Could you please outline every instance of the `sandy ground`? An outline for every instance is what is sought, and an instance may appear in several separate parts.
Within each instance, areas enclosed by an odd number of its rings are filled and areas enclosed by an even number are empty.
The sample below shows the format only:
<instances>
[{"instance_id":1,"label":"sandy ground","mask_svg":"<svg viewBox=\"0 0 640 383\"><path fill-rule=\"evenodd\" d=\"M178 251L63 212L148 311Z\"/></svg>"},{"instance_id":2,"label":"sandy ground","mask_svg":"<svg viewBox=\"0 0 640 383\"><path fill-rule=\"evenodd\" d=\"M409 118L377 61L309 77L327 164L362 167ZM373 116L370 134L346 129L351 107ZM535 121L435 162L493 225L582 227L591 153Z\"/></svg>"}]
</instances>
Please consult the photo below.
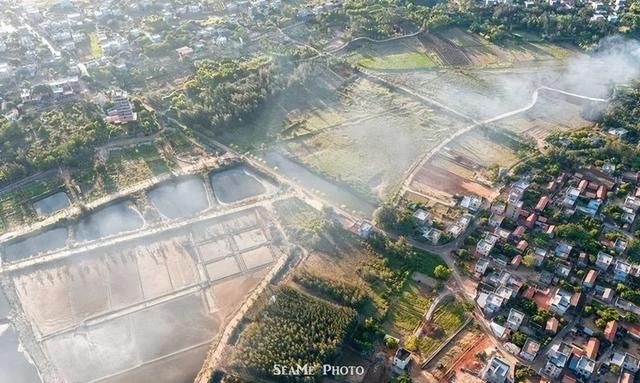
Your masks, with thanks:
<instances>
[{"instance_id":1,"label":"sandy ground","mask_svg":"<svg viewBox=\"0 0 640 383\"><path fill-rule=\"evenodd\" d=\"M211 342L247 299L269 271L268 265L274 263L280 252L270 247L270 235L265 226L269 225L265 211L259 209L248 210L197 224L189 234L183 234L150 244L107 250L104 254L86 255L21 271L12 276L16 286L18 298L38 337L44 337L41 343L46 355L67 383L106 382L110 383L139 382L190 383L199 370Z\"/></svg>"},{"instance_id":2,"label":"sandy ground","mask_svg":"<svg viewBox=\"0 0 640 383\"><path fill-rule=\"evenodd\" d=\"M124 370L189 347L207 342L212 339L220 328L221 322L215 317L208 313L200 294L193 294L158 305L142 311L72 333L67 334L45 341L44 345L50 358L58 367L65 380L70 383L90 381L119 371Z\"/></svg>"},{"instance_id":3,"label":"sandy ground","mask_svg":"<svg viewBox=\"0 0 640 383\"><path fill-rule=\"evenodd\" d=\"M240 267L234 257L228 257L221 260L215 261L206 265L206 268L209 279L213 281L220 279L222 279L240 272Z\"/></svg>"},{"instance_id":4,"label":"sandy ground","mask_svg":"<svg viewBox=\"0 0 640 383\"><path fill-rule=\"evenodd\" d=\"M232 242L228 238L224 237L225 238L218 238L206 243L201 244L198 248L201 257L204 262L208 262L214 260L225 257L232 254Z\"/></svg>"},{"instance_id":5,"label":"sandy ground","mask_svg":"<svg viewBox=\"0 0 640 383\"><path fill-rule=\"evenodd\" d=\"M252 269L273 262L273 256L271 251L268 247L264 246L247 252L242 254L242 257L247 268Z\"/></svg>"},{"instance_id":6,"label":"sandy ground","mask_svg":"<svg viewBox=\"0 0 640 383\"><path fill-rule=\"evenodd\" d=\"M182 246L179 239L157 243L148 247L140 247L100 256L90 256L73 263L66 262L55 265L48 265L35 271L16 275L14 279L23 308L40 334L45 335L67 327L91 317L119 309L181 289L197 282L197 275L194 261ZM59 302L55 305L42 305L41 302Z\"/></svg>"},{"instance_id":7,"label":"sandy ground","mask_svg":"<svg viewBox=\"0 0 640 383\"><path fill-rule=\"evenodd\" d=\"M233 237L233 239L237 246L240 251L241 251L263 244L267 242L267 238L261 227L256 229L243 232L238 234Z\"/></svg>"}]
</instances>

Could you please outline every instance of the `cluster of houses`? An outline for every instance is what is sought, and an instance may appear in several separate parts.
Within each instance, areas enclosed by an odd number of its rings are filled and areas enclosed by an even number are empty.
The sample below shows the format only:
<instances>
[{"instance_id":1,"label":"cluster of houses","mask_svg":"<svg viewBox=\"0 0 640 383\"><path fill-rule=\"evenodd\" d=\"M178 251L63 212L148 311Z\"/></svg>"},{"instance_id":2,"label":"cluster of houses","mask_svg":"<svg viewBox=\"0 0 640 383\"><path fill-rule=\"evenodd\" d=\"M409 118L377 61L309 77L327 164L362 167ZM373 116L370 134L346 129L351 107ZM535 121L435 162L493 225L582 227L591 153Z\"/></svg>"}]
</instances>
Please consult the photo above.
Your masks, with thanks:
<instances>
[{"instance_id":1,"label":"cluster of houses","mask_svg":"<svg viewBox=\"0 0 640 383\"><path fill-rule=\"evenodd\" d=\"M417 225L421 238L427 242L433 244L439 244L445 233L449 239L456 239L466 232L473 221L476 214L482 206L483 200L477 196L471 195L469 196L461 196L458 206L460 208L455 216L447 218L447 222L443 230L436 228L434 224L434 220L431 213L425 209L421 208L414 209L413 218Z\"/></svg>"},{"instance_id":2,"label":"cluster of houses","mask_svg":"<svg viewBox=\"0 0 640 383\"><path fill-rule=\"evenodd\" d=\"M14 103L47 103L63 101L81 94L87 89L81 78L104 72L123 73L143 64L139 54L143 51L143 42L160 45L166 41L166 36L145 29L143 22L146 15L154 15L171 24L178 24L187 17L198 19L206 18L217 5L213 2L197 1L182 5L171 1L114 1L110 0L78 6L78 2L62 0L48 4L47 8L13 2L6 5L12 11L0 15L0 100L10 100ZM189 33L189 45L175 50L175 56L168 54L166 58L159 58L154 64L163 64L164 69L180 65L176 57L188 57L236 50L242 43L234 40L233 22L226 20L220 23L195 24L183 33ZM172 33L172 28L162 34ZM26 80L30 88L24 88Z\"/></svg>"},{"instance_id":3,"label":"cluster of houses","mask_svg":"<svg viewBox=\"0 0 640 383\"><path fill-rule=\"evenodd\" d=\"M640 187L637 173L615 174L615 166L606 163L599 168L585 167L570 175L561 174L545 185L535 185L537 196L542 189L542 195L533 203L525 203L525 195L532 186L527 178L515 181L489 209L490 215L473 250L476 260L472 272L478 283L476 299L494 336L502 340L504 349L526 363L534 365L544 378L552 382L566 382L587 381L593 377L605 374L615 375L614 382L632 382L639 367L640 342L640 327L622 319L630 312L640 316L640 306L622 298L616 290L617 285L640 277L640 265L628 257L627 248L633 237L636 215L640 209ZM565 223L582 216L591 217L601 224L599 239L600 250L591 254L576 243L556 236L556 221L560 216ZM617 320L594 321L600 314L583 314L586 305L611 308L619 314ZM521 300L529 300L546 315L533 319L518 307ZM504 361L492 359L487 367L488 381L498 381L492 371L499 371ZM618 223L606 214L604 207L610 205L622 210ZM526 335L525 344L514 345L511 336L515 331ZM627 184L628 194L617 192L622 182ZM612 230L619 234L613 239L606 239L605 233ZM631 336L626 338L633 346L622 340L622 334ZM543 238L534 245L531 238ZM505 246L510 248L509 254L504 253Z\"/></svg>"}]
</instances>

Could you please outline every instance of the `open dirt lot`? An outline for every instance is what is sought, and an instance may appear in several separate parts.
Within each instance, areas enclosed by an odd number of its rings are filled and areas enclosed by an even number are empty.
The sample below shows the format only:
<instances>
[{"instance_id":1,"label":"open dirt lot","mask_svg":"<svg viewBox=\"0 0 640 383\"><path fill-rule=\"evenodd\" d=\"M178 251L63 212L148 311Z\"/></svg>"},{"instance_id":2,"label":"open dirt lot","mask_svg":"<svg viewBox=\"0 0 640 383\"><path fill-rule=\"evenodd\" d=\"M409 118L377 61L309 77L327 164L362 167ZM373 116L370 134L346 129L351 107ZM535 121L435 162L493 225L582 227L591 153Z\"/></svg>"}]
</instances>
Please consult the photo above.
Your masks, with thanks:
<instances>
[{"instance_id":1,"label":"open dirt lot","mask_svg":"<svg viewBox=\"0 0 640 383\"><path fill-rule=\"evenodd\" d=\"M445 204L451 204L451 196L458 194L466 195L471 194L480 196L487 199L492 199L498 195L498 190L492 186L490 179L490 168L497 167L508 168L519 161L516 151L508 146L490 138L481 132L476 130L462 136L454 141L435 156L424 166L418 170L409 188L423 197L427 197ZM407 198L412 198L412 194L408 194Z\"/></svg>"},{"instance_id":2,"label":"open dirt lot","mask_svg":"<svg viewBox=\"0 0 640 383\"><path fill-rule=\"evenodd\" d=\"M480 362L475 355L479 352L483 351L491 345L491 340L479 330L471 326L464 331L429 364L427 371L434 380L438 381L454 377L460 382L480 382L481 380L466 372L462 371L463 369L476 370Z\"/></svg>"}]
</instances>

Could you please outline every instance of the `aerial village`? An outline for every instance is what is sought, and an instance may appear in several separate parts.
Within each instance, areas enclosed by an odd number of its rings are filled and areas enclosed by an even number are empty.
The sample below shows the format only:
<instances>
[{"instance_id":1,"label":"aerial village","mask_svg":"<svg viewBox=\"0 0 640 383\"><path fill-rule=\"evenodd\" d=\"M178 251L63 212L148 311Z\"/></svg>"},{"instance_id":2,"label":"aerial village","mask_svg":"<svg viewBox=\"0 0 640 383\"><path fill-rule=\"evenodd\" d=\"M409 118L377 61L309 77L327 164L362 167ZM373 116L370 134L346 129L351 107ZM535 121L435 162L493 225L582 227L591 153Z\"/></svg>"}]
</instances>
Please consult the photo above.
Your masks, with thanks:
<instances>
[{"instance_id":1,"label":"aerial village","mask_svg":"<svg viewBox=\"0 0 640 383\"><path fill-rule=\"evenodd\" d=\"M544 177L531 177L526 174L506 186L498 197L490 203L472 195L459 198L459 207L463 208L459 220L450 222L444 233L434 228L426 209L417 209L413 216L422 227L423 239L430 244L436 231L438 239L443 234L454 239L467 230L473 231L456 251L457 263L474 283L475 303L481 310L485 324L499 344L496 352L477 375L482 381L501 383L513 380L514 363L529 367L545 382L633 382L640 365L640 297L638 287L640 272L640 248L636 236L636 216L640 208L640 173L618 169L609 161L597 166L587 166L570 173L562 172L547 182ZM510 361L500 355L510 354Z\"/></svg>"}]
</instances>

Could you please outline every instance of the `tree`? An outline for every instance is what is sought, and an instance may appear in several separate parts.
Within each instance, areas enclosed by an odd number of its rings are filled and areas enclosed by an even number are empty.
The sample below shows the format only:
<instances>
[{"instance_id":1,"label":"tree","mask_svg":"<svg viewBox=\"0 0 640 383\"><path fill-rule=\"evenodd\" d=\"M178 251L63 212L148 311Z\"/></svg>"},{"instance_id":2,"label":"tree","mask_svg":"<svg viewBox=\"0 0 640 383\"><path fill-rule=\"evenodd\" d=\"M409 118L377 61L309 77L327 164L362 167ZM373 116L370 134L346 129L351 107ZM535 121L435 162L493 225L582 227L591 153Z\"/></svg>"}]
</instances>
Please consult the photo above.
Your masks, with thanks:
<instances>
[{"instance_id":1,"label":"tree","mask_svg":"<svg viewBox=\"0 0 640 383\"><path fill-rule=\"evenodd\" d=\"M526 341L528 336L524 333L517 331L516 331L511 334L511 342L515 344L520 347L522 347Z\"/></svg>"},{"instance_id":2,"label":"tree","mask_svg":"<svg viewBox=\"0 0 640 383\"><path fill-rule=\"evenodd\" d=\"M452 271L447 267L443 265L437 265L434 269L434 277L443 281L448 279L451 275Z\"/></svg>"},{"instance_id":3,"label":"tree","mask_svg":"<svg viewBox=\"0 0 640 383\"><path fill-rule=\"evenodd\" d=\"M615 364L610 364L609 369L611 373L615 375L619 375L621 371L621 367Z\"/></svg>"},{"instance_id":4,"label":"tree","mask_svg":"<svg viewBox=\"0 0 640 383\"><path fill-rule=\"evenodd\" d=\"M403 373L403 374L396 377L391 381L394 383L412 383L413 381L409 375L407 373Z\"/></svg>"},{"instance_id":5,"label":"tree","mask_svg":"<svg viewBox=\"0 0 640 383\"><path fill-rule=\"evenodd\" d=\"M525 266L529 267L533 267L536 263L536 259L534 255L530 254L528 254L523 257L522 262Z\"/></svg>"},{"instance_id":6,"label":"tree","mask_svg":"<svg viewBox=\"0 0 640 383\"><path fill-rule=\"evenodd\" d=\"M528 366L518 365L516 366L515 375L515 382L522 382L526 380L526 378L530 377L535 375L535 374L534 370L530 367Z\"/></svg>"},{"instance_id":7,"label":"tree","mask_svg":"<svg viewBox=\"0 0 640 383\"><path fill-rule=\"evenodd\" d=\"M404 348L411 351L416 351L417 349L417 338L415 335L411 335L407 337L404 342Z\"/></svg>"},{"instance_id":8,"label":"tree","mask_svg":"<svg viewBox=\"0 0 640 383\"><path fill-rule=\"evenodd\" d=\"M398 344L397 340L394 338L390 336L386 336L384 340L387 347L392 350L397 348Z\"/></svg>"},{"instance_id":9,"label":"tree","mask_svg":"<svg viewBox=\"0 0 640 383\"><path fill-rule=\"evenodd\" d=\"M388 205L383 205L374 211L373 216L375 223L383 229L388 230L393 229L397 222L397 216L394 209Z\"/></svg>"},{"instance_id":10,"label":"tree","mask_svg":"<svg viewBox=\"0 0 640 383\"><path fill-rule=\"evenodd\" d=\"M630 241L630 242L627 249L627 255L631 258L636 261L640 260L640 240L634 239Z\"/></svg>"}]
</instances>

